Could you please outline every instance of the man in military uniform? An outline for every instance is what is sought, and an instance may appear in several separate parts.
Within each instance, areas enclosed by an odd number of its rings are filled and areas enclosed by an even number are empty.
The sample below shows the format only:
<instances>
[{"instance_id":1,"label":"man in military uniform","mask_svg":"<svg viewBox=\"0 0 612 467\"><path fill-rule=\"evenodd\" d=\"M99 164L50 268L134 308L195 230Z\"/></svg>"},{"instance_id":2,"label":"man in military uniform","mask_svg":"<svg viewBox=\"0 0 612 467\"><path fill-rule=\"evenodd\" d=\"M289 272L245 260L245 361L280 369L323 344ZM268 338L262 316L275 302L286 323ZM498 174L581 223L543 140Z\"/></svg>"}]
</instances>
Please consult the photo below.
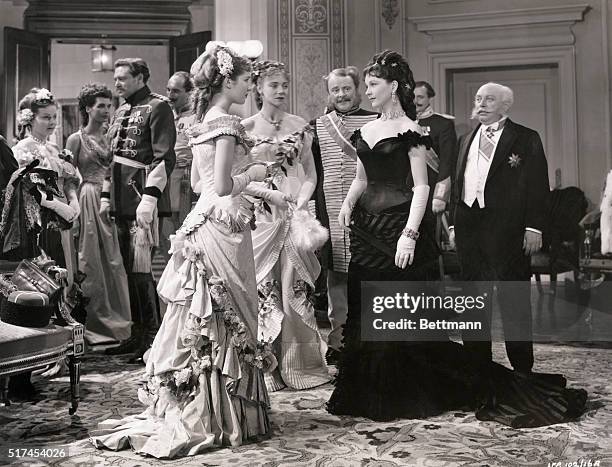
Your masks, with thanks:
<instances>
[{"instance_id":1,"label":"man in military uniform","mask_svg":"<svg viewBox=\"0 0 612 467\"><path fill-rule=\"evenodd\" d=\"M173 111L176 130L176 143L174 148L176 156L176 165L171 177L170 196L172 208L172 217L174 230L178 229L191 209L192 199L192 193L190 176L191 172L192 154L191 149L188 144L188 138L185 131L195 122L195 115L192 110L190 104L191 93L193 89L193 83L188 72L178 71L171 76L167 84L167 96Z\"/></svg>"},{"instance_id":2,"label":"man in military uniform","mask_svg":"<svg viewBox=\"0 0 612 467\"><path fill-rule=\"evenodd\" d=\"M117 110L109 130L113 162L103 185L100 213L105 221L110 222L110 214L115 215L121 251L128 278L129 293L133 325L130 339L106 352L110 354L133 353L131 362L141 362L143 355L152 342L160 324L159 303L149 261L144 261L149 270L143 270L142 262L137 266L136 256L150 255L150 251L136 251L132 237L136 228L149 229L153 238L157 237L157 216L170 216L170 205L166 186L175 164L176 158L174 151L176 136L173 113L166 97L151 92L147 85L150 73L146 62L139 58L125 58L116 61L114 77L117 94L126 100Z\"/></svg>"},{"instance_id":3,"label":"man in military uniform","mask_svg":"<svg viewBox=\"0 0 612 467\"><path fill-rule=\"evenodd\" d=\"M348 314L347 293L348 266L350 261L349 242L349 234L339 225L338 217L341 206L355 177L357 161L356 151L349 141L353 131L361 128L364 124L377 118L377 114L360 108L361 97L358 90L359 84L359 70L355 67L350 66L333 70L324 78L328 93L327 113L311 123L315 130L312 149L318 181L315 193L317 216L323 225L329 228L331 238L323 251L322 263L327 269L328 311L331 328L328 340L327 364L336 364L342 344L342 331Z\"/></svg>"},{"instance_id":4,"label":"man in military uniform","mask_svg":"<svg viewBox=\"0 0 612 467\"><path fill-rule=\"evenodd\" d=\"M438 214L444 212L450 199L451 189L451 175L455 168L457 153L457 140L453 116L438 113L434 112L431 106L431 100L435 95L434 88L426 81L416 81L414 92L415 96L414 101L417 111L417 123L428 132L433 141L432 148L439 158L439 166L436 185L430 192L430 199L433 213Z\"/></svg>"}]
</instances>

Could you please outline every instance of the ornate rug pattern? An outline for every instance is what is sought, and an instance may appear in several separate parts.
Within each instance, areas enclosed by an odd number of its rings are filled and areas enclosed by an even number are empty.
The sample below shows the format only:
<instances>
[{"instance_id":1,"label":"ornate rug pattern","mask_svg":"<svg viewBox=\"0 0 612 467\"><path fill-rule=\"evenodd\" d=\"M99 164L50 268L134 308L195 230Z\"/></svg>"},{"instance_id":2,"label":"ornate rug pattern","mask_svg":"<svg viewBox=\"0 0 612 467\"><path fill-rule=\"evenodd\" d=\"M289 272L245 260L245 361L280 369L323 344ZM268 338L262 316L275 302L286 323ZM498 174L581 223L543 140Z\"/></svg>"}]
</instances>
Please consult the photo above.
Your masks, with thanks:
<instances>
[{"instance_id":1,"label":"ornate rug pattern","mask_svg":"<svg viewBox=\"0 0 612 467\"><path fill-rule=\"evenodd\" d=\"M36 376L33 381L42 394L35 402L19 403L0 409L0 443L4 452L9 447L47 448L68 445L70 458L41 460L23 459L13 465L96 466L119 466L124 467L168 465L177 466L310 466L333 467L355 466L382 467L407 466L539 466L554 462L586 467L589 460L603 466L612 465L612 350L544 345L536 345L536 371L565 373L571 385L587 389L589 393L588 411L578 422L541 428L519 430L488 422L478 422L472 413L454 412L424 420L402 420L386 423L376 423L366 419L334 416L325 412L325 404L332 391L331 385L300 392L285 390L271 394L273 437L262 443L211 451L194 457L166 461L141 457L129 451L113 452L96 450L88 442L88 431L108 417L118 418L140 412L142 408L135 395L142 373L142 367L125 364L124 357L109 357L99 353L89 353L83 361L81 383L81 404L75 417L68 416L69 382L67 375L44 381ZM495 345L495 354L498 361L505 361L503 346Z\"/></svg>"}]
</instances>

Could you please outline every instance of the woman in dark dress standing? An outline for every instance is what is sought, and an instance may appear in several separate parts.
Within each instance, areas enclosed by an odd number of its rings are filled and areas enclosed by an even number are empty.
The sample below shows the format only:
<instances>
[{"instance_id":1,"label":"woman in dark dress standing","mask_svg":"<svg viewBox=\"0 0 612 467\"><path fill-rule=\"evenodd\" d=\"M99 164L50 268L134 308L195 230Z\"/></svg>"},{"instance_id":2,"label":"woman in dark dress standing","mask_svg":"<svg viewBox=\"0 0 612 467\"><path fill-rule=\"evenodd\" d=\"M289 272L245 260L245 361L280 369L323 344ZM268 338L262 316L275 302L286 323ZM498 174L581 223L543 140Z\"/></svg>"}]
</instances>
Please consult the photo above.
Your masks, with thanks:
<instances>
[{"instance_id":1,"label":"woman in dark dress standing","mask_svg":"<svg viewBox=\"0 0 612 467\"><path fill-rule=\"evenodd\" d=\"M362 335L362 317L372 310L362 309L362 281L420 281L409 292L437 296L436 282L439 278L437 268L438 251L434 238L435 218L428 208L429 179L433 180L427 161L427 147L432 143L415 122L416 110L413 101L414 79L408 63L399 53L386 51L374 56L364 71L367 95L375 109L381 112L380 118L363 126L351 137L359 158L356 177L343 204L338 220L343 227L350 229L351 260L348 272L348 318L344 331L344 349L339 362L335 389L328 403L328 411L337 415L359 416L379 421L386 421L398 418L424 418L460 408L477 408L476 415L480 420L491 420L517 427L539 426L571 420L583 414L586 391L565 389L565 381L559 374L527 379L491 361L493 379L483 379L471 364L462 345L450 341L445 330L415 330L402 341L365 340ZM452 318L440 310L429 309L408 317L418 322L419 317Z\"/></svg>"},{"instance_id":2,"label":"woman in dark dress standing","mask_svg":"<svg viewBox=\"0 0 612 467\"><path fill-rule=\"evenodd\" d=\"M437 249L433 235L433 214L426 209L429 191L426 150L431 143L414 120L416 112L413 102L414 79L407 63L399 53L386 51L373 57L364 71L367 96L375 109L381 112L381 117L355 132L352 139L359 156L356 177L343 204L339 217L340 225L350 229L351 260L348 272L348 290L349 312L344 332L344 348L338 367L336 386L327 408L333 414L361 416L382 421L398 418L421 418L440 413L458 405L466 392L463 387L450 388L452 382L436 364L441 352L446 352L448 343L363 341L361 334L361 281L432 281L437 279Z\"/></svg>"}]
</instances>

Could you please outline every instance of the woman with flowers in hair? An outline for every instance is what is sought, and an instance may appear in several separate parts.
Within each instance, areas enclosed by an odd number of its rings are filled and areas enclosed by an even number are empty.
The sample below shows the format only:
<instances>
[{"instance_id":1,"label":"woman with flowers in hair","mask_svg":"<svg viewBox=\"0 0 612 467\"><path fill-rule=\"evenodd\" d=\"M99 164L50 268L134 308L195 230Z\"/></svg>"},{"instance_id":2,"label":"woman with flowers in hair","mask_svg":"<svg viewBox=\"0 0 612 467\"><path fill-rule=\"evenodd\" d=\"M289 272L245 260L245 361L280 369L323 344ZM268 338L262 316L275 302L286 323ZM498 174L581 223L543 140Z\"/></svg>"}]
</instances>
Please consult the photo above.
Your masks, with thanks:
<instances>
[{"instance_id":1,"label":"woman with flowers in hair","mask_svg":"<svg viewBox=\"0 0 612 467\"><path fill-rule=\"evenodd\" d=\"M20 242L8 231L15 232L17 228L25 227L27 242L29 246L23 250L24 257L33 257L39 255L39 246L59 265L65 267L67 258L69 269L76 273L75 266L71 261L73 249L70 228L80 213L77 191L80 182L71 161L70 151L60 151L57 145L49 140L57 125L57 105L51 93L46 89L33 88L19 103L18 126L19 141L13 148L14 155L21 168L30 172L30 187L21 200L24 205L18 211L25 213L25 217L18 227L10 216L10 205L15 199L12 195L16 176L23 180L23 170L19 170L14 173L8 187L0 223L0 234L4 239L4 248L5 252L13 246L18 246ZM34 166L37 173L31 173Z\"/></svg>"},{"instance_id":2,"label":"woman with flowers in hair","mask_svg":"<svg viewBox=\"0 0 612 467\"><path fill-rule=\"evenodd\" d=\"M316 185L316 173L312 153L312 129L304 119L284 111L289 85L289 76L284 64L269 60L255 63L253 81L258 113L242 122L255 144L251 152L256 160L279 164L272 177L261 183L251 183L249 192L256 195L256 228L252 233L259 298L258 338L272 342L278 365L275 371L266 375L266 386L270 392L288 387L292 389L307 389L331 381L324 359L325 345L318 329L311 297L320 271L320 266L312 245L304 245L301 236L311 236L307 231L309 222L317 222L308 213L308 204Z\"/></svg>"},{"instance_id":3,"label":"woman with flowers in hair","mask_svg":"<svg viewBox=\"0 0 612 467\"><path fill-rule=\"evenodd\" d=\"M79 189L79 200L81 208L78 256L79 270L85 274L85 278L81 285L83 292L89 299L85 338L92 344L121 340L129 338L131 317L127 275L121 257L116 227L114 223L109 224L103 221L100 215L100 194L105 175L112 160L112 156L106 136L105 126L109 118L111 107L112 92L105 85L94 83L83 86L78 97L78 103L83 125L81 129L68 137L66 147L74 154L73 163L78 169L82 178L82 183Z\"/></svg>"},{"instance_id":4,"label":"woman with flowers in hair","mask_svg":"<svg viewBox=\"0 0 612 467\"><path fill-rule=\"evenodd\" d=\"M267 412L269 401L262 372L275 369L275 358L266 346L257 342L257 292L250 229L254 205L243 195L250 182L264 180L268 171L264 163L253 164L249 151L251 144L238 117L228 113L231 104L244 104L250 88L251 63L228 48L213 45L193 63L191 73L195 79L194 107L197 122L190 129L190 143L193 149L192 182L200 196L194 208L171 240L171 257L158 286L159 297L169 305L146 362L147 382L138 392L139 400L148 407L143 413L120 420L108 420L101 423L91 439L96 447L117 450L130 447L138 453L163 458L193 455L214 447L235 446L269 436L271 430Z\"/></svg>"}]
</instances>

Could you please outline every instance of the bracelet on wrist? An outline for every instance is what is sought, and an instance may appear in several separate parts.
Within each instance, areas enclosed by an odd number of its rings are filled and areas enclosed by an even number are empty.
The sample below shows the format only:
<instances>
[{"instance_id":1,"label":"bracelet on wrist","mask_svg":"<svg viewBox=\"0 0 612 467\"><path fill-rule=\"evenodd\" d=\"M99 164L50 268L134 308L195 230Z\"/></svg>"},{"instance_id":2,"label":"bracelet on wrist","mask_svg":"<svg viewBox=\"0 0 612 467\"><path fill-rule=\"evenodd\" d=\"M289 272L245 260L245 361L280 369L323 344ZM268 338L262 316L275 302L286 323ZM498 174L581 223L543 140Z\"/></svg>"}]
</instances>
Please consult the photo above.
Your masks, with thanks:
<instances>
[{"instance_id":1,"label":"bracelet on wrist","mask_svg":"<svg viewBox=\"0 0 612 467\"><path fill-rule=\"evenodd\" d=\"M415 229L408 228L404 228L402 232L402 235L407 237L411 239L416 241L419 237L419 232L414 230Z\"/></svg>"}]
</instances>

